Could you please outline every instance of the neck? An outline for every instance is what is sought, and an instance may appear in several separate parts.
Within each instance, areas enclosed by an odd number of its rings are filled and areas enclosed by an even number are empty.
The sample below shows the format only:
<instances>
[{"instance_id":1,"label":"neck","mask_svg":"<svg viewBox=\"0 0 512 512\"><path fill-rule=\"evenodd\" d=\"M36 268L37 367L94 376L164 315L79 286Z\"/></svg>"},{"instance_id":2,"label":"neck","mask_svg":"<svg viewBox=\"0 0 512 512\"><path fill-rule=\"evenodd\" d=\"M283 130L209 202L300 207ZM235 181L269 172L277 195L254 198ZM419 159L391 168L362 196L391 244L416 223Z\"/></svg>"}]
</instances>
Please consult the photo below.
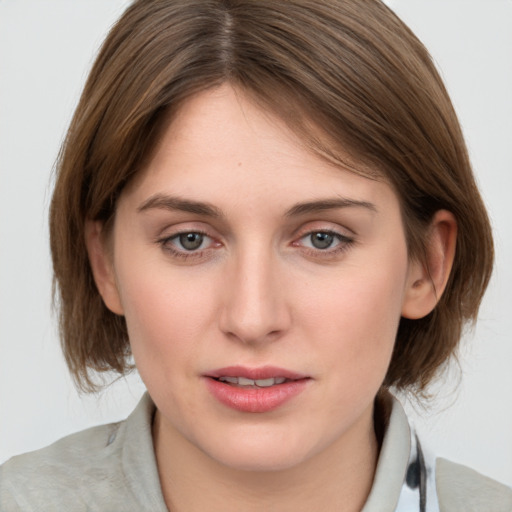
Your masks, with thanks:
<instances>
[{"instance_id":1,"label":"neck","mask_svg":"<svg viewBox=\"0 0 512 512\"><path fill-rule=\"evenodd\" d=\"M153 434L156 457L164 499L169 510L173 512L217 511L227 512L272 510L302 512L317 510L343 512L361 511L371 488L378 456L378 444L373 422L373 407L370 407L355 425L338 440L321 452L291 468L274 471L246 471L226 466L208 456L167 424L158 411L155 415Z\"/></svg>"}]
</instances>

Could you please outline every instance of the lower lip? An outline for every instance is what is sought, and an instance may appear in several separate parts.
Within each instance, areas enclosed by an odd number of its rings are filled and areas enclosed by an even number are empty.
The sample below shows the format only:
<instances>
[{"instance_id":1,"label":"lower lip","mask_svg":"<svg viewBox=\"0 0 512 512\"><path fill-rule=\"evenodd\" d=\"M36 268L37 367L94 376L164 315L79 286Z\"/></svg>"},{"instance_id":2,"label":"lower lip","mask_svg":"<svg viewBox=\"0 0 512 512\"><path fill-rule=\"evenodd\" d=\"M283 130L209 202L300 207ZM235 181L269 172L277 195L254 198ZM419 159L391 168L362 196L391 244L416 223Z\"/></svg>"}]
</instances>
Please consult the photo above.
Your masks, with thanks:
<instances>
[{"instance_id":1,"label":"lower lip","mask_svg":"<svg viewBox=\"0 0 512 512\"><path fill-rule=\"evenodd\" d=\"M278 408L299 394L304 391L310 379L302 379L264 388L244 388L235 386L210 378L206 378L206 384L209 390L219 402L231 408L241 412L262 413L271 411Z\"/></svg>"}]
</instances>

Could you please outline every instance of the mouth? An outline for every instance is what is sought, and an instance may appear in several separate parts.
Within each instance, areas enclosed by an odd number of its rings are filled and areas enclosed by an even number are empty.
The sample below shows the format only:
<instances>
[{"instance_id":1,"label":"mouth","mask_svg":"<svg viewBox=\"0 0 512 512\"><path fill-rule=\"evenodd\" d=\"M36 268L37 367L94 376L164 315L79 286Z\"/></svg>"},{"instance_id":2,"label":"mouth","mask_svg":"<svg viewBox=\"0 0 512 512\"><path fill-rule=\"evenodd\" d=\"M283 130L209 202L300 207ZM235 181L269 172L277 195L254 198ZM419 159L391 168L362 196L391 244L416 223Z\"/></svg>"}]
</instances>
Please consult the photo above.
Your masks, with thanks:
<instances>
[{"instance_id":1,"label":"mouth","mask_svg":"<svg viewBox=\"0 0 512 512\"><path fill-rule=\"evenodd\" d=\"M292 382L292 379L287 379L283 377L275 377L264 379L251 379L244 377L238 376L240 377L221 376L223 377L216 378L217 381L226 383L233 386L237 387L253 389L262 388L266 388L277 385L283 384L287 382Z\"/></svg>"},{"instance_id":2,"label":"mouth","mask_svg":"<svg viewBox=\"0 0 512 512\"><path fill-rule=\"evenodd\" d=\"M242 366L232 366L221 368L207 373L205 376L234 386L247 387L265 388L310 378L309 376L295 372L282 368L271 366L266 366L255 368L250 368Z\"/></svg>"},{"instance_id":3,"label":"mouth","mask_svg":"<svg viewBox=\"0 0 512 512\"><path fill-rule=\"evenodd\" d=\"M249 368L237 366L219 369L205 374L208 389L217 400L224 405L241 412L261 413L271 411L280 407L307 389L312 377L280 368L272 367Z\"/></svg>"}]
</instances>

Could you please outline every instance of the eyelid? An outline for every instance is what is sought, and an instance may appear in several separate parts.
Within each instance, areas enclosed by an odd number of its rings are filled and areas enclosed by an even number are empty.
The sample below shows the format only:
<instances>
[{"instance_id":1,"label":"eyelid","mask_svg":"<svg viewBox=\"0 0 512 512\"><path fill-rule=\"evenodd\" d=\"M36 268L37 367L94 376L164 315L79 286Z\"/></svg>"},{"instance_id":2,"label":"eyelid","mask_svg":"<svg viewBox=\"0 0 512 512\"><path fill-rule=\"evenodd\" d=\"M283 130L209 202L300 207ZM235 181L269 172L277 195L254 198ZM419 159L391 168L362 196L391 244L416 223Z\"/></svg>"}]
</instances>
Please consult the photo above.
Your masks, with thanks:
<instances>
[{"instance_id":1,"label":"eyelid","mask_svg":"<svg viewBox=\"0 0 512 512\"><path fill-rule=\"evenodd\" d=\"M193 220L191 221L182 221L162 224L155 233L154 240L156 242L163 239L169 239L187 233L197 233L215 240L220 240L220 236L217 230L208 223Z\"/></svg>"},{"instance_id":2,"label":"eyelid","mask_svg":"<svg viewBox=\"0 0 512 512\"><path fill-rule=\"evenodd\" d=\"M184 231L180 231L173 234L164 238L164 241L172 241L179 240L182 235L190 235L188 234L200 235L205 242L207 238L213 241L213 238L206 233L201 231L195 230L186 230ZM189 253L198 252L202 249L192 250L188 250L184 248L183 251Z\"/></svg>"},{"instance_id":3,"label":"eyelid","mask_svg":"<svg viewBox=\"0 0 512 512\"><path fill-rule=\"evenodd\" d=\"M296 232L291 245L301 250L306 256L316 259L321 259L326 260L338 258L353 245L356 241L354 232L348 228L328 222L319 222L308 223L304 225ZM334 246L323 249L303 245L303 240L315 233L324 233L329 234L335 237L337 242Z\"/></svg>"},{"instance_id":4,"label":"eyelid","mask_svg":"<svg viewBox=\"0 0 512 512\"><path fill-rule=\"evenodd\" d=\"M324 232L347 238L352 238L356 236L356 232L348 227L343 225L328 221L312 221L301 225L298 229L294 231L293 236L294 239L298 239L309 234L317 232Z\"/></svg>"},{"instance_id":5,"label":"eyelid","mask_svg":"<svg viewBox=\"0 0 512 512\"><path fill-rule=\"evenodd\" d=\"M323 229L314 229L303 234L296 239L293 243L294 244L303 239L316 233L322 233L330 235L337 239L341 243L345 243L354 242L353 238L333 230ZM323 250L321 249L315 249L326 253L328 249Z\"/></svg>"},{"instance_id":6,"label":"eyelid","mask_svg":"<svg viewBox=\"0 0 512 512\"><path fill-rule=\"evenodd\" d=\"M211 255L212 250L222 246L222 244L217 237L208 230L201 227L196 227L187 223L181 223L176 226L168 227L162 230L160 234L155 238L154 242L161 247L164 252L172 258L183 260L194 259L200 260L206 258ZM191 233L198 234L211 240L207 247L200 248L196 250L192 250L180 249L173 241L182 235Z\"/></svg>"}]
</instances>

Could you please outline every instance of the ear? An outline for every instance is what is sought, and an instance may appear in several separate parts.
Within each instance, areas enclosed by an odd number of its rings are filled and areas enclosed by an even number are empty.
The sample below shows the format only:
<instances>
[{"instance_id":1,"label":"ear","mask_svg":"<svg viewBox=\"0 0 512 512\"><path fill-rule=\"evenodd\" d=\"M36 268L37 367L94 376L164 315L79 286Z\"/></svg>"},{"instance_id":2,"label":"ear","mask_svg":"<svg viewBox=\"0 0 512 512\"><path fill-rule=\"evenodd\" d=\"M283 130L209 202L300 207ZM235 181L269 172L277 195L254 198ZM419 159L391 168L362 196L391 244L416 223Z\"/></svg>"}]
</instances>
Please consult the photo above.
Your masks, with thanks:
<instances>
[{"instance_id":1,"label":"ear","mask_svg":"<svg viewBox=\"0 0 512 512\"><path fill-rule=\"evenodd\" d=\"M454 260L457 234L457 224L454 216L451 212L444 210L438 210L434 216L429 228L426 249L426 262L411 261L409 265L404 301L402 307L402 316L411 319L417 319L425 317L434 309L446 287Z\"/></svg>"},{"instance_id":2,"label":"ear","mask_svg":"<svg viewBox=\"0 0 512 512\"><path fill-rule=\"evenodd\" d=\"M119 294L114 271L111 251L109 250L107 242L103 233L103 222L87 220L85 226L85 239L89 260L97 288L107 308L116 314L123 315L124 313Z\"/></svg>"}]
</instances>

